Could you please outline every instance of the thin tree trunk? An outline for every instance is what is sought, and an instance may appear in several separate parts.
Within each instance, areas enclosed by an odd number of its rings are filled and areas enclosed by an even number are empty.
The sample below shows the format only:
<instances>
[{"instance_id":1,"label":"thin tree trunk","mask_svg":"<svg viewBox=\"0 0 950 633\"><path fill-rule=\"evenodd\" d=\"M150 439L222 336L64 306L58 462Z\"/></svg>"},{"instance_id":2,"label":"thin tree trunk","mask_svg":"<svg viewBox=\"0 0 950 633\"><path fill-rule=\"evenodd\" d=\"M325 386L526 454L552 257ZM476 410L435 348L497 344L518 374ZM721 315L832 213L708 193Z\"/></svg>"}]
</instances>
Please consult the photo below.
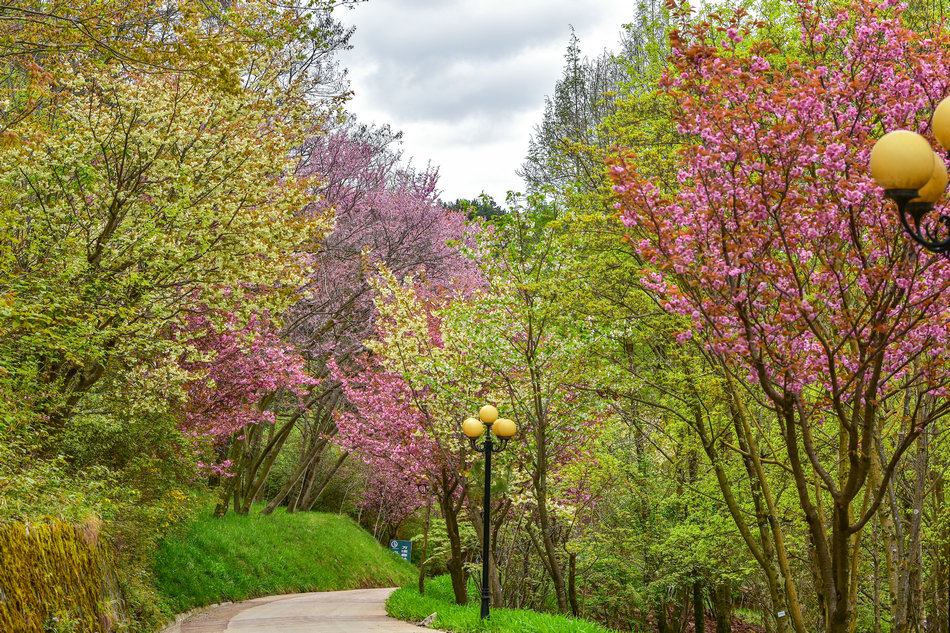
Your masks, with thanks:
<instances>
[{"instance_id":1,"label":"thin tree trunk","mask_svg":"<svg viewBox=\"0 0 950 633\"><path fill-rule=\"evenodd\" d=\"M759 486L768 514L768 522L778 563L784 582L785 596L792 625L797 633L806 633L804 622L795 584L788 561L783 532L777 518L777 511L764 470L757 441L751 430L750 415L740 395L732 381L732 376L726 371L740 425ZM779 629L783 628L780 622Z\"/></svg>"},{"instance_id":2,"label":"thin tree trunk","mask_svg":"<svg viewBox=\"0 0 950 633\"><path fill-rule=\"evenodd\" d=\"M713 592L713 601L715 606L716 622L716 633L731 633L731 625L733 606L732 585L728 582L721 582L715 588Z\"/></svg>"},{"instance_id":3,"label":"thin tree trunk","mask_svg":"<svg viewBox=\"0 0 950 633\"><path fill-rule=\"evenodd\" d=\"M665 599L661 598L654 602L654 613L657 621L657 625L659 633L669 633L670 629L668 622L667 603Z\"/></svg>"},{"instance_id":4,"label":"thin tree trunk","mask_svg":"<svg viewBox=\"0 0 950 633\"><path fill-rule=\"evenodd\" d=\"M695 580L692 588L693 604L694 629L695 633L705 633L705 614L703 597L702 584L699 580Z\"/></svg>"},{"instance_id":5,"label":"thin tree trunk","mask_svg":"<svg viewBox=\"0 0 950 633\"><path fill-rule=\"evenodd\" d=\"M580 612L579 607L576 589L576 558L577 556L575 552L569 552L569 559L568 591L572 614L574 617L578 617Z\"/></svg>"},{"instance_id":6,"label":"thin tree trunk","mask_svg":"<svg viewBox=\"0 0 950 633\"><path fill-rule=\"evenodd\" d=\"M454 481L450 481L448 473L443 472L441 489L439 495L439 502L446 525L446 530L450 545L450 558L447 565L453 588L456 604L465 606L468 602L468 596L465 570L463 566L462 551L458 520L459 509L452 495L458 486Z\"/></svg>"},{"instance_id":7,"label":"thin tree trunk","mask_svg":"<svg viewBox=\"0 0 950 633\"><path fill-rule=\"evenodd\" d=\"M302 508L305 511L311 511L313 507L321 497L342 465L348 457L349 451L342 452L338 459L334 464L330 471L323 480L321 484L310 496L305 499Z\"/></svg>"},{"instance_id":8,"label":"thin tree trunk","mask_svg":"<svg viewBox=\"0 0 950 633\"><path fill-rule=\"evenodd\" d=\"M872 536L873 540L872 547L873 581L873 606L874 626L873 633L881 633L881 613L880 576L879 532L880 532L878 515L872 521Z\"/></svg>"},{"instance_id":9,"label":"thin tree trunk","mask_svg":"<svg viewBox=\"0 0 950 633\"><path fill-rule=\"evenodd\" d=\"M431 496L427 491L426 500L426 511L424 527L423 549L420 561L420 566L418 582L420 595L424 595L425 589L425 575L427 564L427 553L429 529L430 525L431 507Z\"/></svg>"}]
</instances>

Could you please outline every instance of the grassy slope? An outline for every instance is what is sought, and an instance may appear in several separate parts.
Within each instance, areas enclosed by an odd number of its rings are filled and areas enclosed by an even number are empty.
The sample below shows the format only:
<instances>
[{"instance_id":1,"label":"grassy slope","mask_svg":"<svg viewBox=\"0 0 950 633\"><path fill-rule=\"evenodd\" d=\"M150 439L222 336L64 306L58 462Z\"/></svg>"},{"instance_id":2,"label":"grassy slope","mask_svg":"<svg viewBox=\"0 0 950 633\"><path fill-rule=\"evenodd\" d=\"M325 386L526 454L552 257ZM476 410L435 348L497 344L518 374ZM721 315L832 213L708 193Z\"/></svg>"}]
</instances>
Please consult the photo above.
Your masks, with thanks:
<instances>
[{"instance_id":1,"label":"grassy slope","mask_svg":"<svg viewBox=\"0 0 950 633\"><path fill-rule=\"evenodd\" d=\"M415 577L415 568L383 548L351 519L334 514L308 513L285 514L282 509L269 516L240 516L229 513L224 519L214 519L209 512L204 514L190 527L182 538L164 541L157 554L153 572L160 595L169 608L176 612L222 601L235 601L272 594L404 585Z\"/></svg>"},{"instance_id":2,"label":"grassy slope","mask_svg":"<svg viewBox=\"0 0 950 633\"><path fill-rule=\"evenodd\" d=\"M490 617L484 624L480 619L479 592L473 587L469 588L469 606L458 606L454 604L454 597L449 576L443 576L427 581L425 595L419 595L417 586L406 586L393 593L386 604L387 614L398 619L418 622L433 613L438 614L433 627L459 633L472 633L484 631L511 633L611 633L608 629L588 621L526 610L502 609L492 609Z\"/></svg>"}]
</instances>

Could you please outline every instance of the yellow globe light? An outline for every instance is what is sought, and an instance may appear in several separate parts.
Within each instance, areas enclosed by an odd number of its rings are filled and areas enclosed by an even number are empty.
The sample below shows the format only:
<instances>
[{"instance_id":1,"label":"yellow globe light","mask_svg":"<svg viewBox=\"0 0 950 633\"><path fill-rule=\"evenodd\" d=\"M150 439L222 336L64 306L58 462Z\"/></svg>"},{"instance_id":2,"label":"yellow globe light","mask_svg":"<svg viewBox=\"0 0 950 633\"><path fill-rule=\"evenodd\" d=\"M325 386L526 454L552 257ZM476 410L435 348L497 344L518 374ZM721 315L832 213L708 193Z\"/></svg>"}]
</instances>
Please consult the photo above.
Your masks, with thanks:
<instances>
[{"instance_id":1,"label":"yellow globe light","mask_svg":"<svg viewBox=\"0 0 950 633\"><path fill-rule=\"evenodd\" d=\"M471 417L464 420L462 426L463 433L469 438L474 439L482 435L484 430L484 426L481 421Z\"/></svg>"},{"instance_id":2,"label":"yellow globe light","mask_svg":"<svg viewBox=\"0 0 950 633\"><path fill-rule=\"evenodd\" d=\"M878 140L871 152L870 165L873 178L884 190L918 190L929 181L934 169L932 156L933 151L927 140L918 134L905 130L898 130L886 134Z\"/></svg>"},{"instance_id":3,"label":"yellow globe light","mask_svg":"<svg viewBox=\"0 0 950 633\"><path fill-rule=\"evenodd\" d=\"M918 192L918 197L910 202L916 202L935 203L943 195L948 183L948 173L946 164L942 156L938 152L933 152L934 166L933 174L930 179Z\"/></svg>"},{"instance_id":4,"label":"yellow globe light","mask_svg":"<svg viewBox=\"0 0 950 633\"><path fill-rule=\"evenodd\" d=\"M491 405L486 405L480 408L479 415L480 420L486 424L493 424L498 418L498 412L497 408Z\"/></svg>"},{"instance_id":5,"label":"yellow globe light","mask_svg":"<svg viewBox=\"0 0 950 633\"><path fill-rule=\"evenodd\" d=\"M946 150L950 150L950 97L943 100L937 107L933 114L931 121L933 134L940 145Z\"/></svg>"},{"instance_id":6,"label":"yellow globe light","mask_svg":"<svg viewBox=\"0 0 950 633\"><path fill-rule=\"evenodd\" d=\"M512 420L505 418L499 418L494 424L492 428L494 432L498 437L505 438L510 438L514 436L517 430L515 424Z\"/></svg>"}]
</instances>

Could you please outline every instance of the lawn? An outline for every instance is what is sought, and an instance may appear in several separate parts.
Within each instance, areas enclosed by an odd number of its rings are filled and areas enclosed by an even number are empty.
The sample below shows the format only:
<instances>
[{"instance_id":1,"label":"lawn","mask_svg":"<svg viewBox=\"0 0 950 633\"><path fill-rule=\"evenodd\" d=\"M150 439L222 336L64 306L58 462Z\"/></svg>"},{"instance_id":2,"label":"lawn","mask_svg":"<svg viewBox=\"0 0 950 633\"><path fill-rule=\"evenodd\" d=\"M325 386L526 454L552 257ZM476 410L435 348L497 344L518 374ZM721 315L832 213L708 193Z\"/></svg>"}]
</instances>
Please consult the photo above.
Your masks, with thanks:
<instances>
[{"instance_id":1,"label":"lawn","mask_svg":"<svg viewBox=\"0 0 950 633\"><path fill-rule=\"evenodd\" d=\"M478 592L474 586L470 587L468 607L455 605L449 576L441 576L427 581L425 595L420 595L416 585L408 585L393 593L386 604L387 614L401 620L419 622L434 612L438 614L432 626L439 629L460 633L489 631L503 633L613 633L608 629L588 621L564 616L519 609L492 609L490 618L485 621L481 621Z\"/></svg>"},{"instance_id":2,"label":"lawn","mask_svg":"<svg viewBox=\"0 0 950 633\"><path fill-rule=\"evenodd\" d=\"M280 509L270 516L255 514L241 516L230 513L223 519L214 519L209 510L190 526L181 538L169 539L161 544L153 568L155 582L163 602L173 611L182 612L195 607L225 601L237 601L265 595L298 592L338 590L405 585L415 577L415 568L384 548L347 516L307 512L288 514Z\"/></svg>"}]
</instances>

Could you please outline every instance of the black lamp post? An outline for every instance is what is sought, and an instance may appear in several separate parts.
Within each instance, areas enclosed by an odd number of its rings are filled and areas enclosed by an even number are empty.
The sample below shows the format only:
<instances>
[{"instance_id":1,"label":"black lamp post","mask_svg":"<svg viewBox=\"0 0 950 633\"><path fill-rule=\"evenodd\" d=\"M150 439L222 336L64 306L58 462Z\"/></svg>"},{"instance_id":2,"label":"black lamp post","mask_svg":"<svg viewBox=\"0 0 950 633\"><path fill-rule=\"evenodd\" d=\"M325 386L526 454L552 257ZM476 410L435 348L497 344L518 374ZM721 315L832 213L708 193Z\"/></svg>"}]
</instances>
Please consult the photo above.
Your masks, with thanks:
<instances>
[{"instance_id":1,"label":"black lamp post","mask_svg":"<svg viewBox=\"0 0 950 633\"><path fill-rule=\"evenodd\" d=\"M484 485L483 536L482 560L483 564L481 590L481 619L489 617L490 601L489 576L490 524L491 455L500 452L505 448L509 439L516 434L516 424L509 419L499 418L497 409L491 405L484 405L479 412L479 418L467 418L462 425L462 430L469 439L472 448L485 455ZM488 430L483 441L480 445L477 440L484 432L487 425ZM492 440L492 432L498 439L498 445Z\"/></svg>"},{"instance_id":2,"label":"black lamp post","mask_svg":"<svg viewBox=\"0 0 950 633\"><path fill-rule=\"evenodd\" d=\"M950 216L935 210L935 203L940 199L948 183L947 165L943 156L933 151L929 142L918 134L905 130L896 130L884 135L874 146L870 159L872 175L875 180L884 190L885 195L896 202L901 223L909 236L927 249L950 259ZM946 152L950 149L950 97L939 104L932 117L932 130L936 139Z\"/></svg>"}]
</instances>

